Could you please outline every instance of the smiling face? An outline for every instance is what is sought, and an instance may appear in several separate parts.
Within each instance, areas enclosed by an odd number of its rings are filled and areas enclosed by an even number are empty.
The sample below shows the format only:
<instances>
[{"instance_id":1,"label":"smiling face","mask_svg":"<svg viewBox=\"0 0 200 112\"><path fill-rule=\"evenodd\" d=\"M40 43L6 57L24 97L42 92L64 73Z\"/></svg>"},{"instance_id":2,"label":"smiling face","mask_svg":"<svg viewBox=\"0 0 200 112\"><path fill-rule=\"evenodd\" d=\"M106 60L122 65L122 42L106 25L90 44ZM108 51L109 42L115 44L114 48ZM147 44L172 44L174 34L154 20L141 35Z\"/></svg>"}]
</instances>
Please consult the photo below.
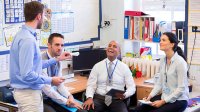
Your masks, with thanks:
<instances>
[{"instance_id":1,"label":"smiling face","mask_svg":"<svg viewBox=\"0 0 200 112\"><path fill-rule=\"evenodd\" d=\"M163 35L161 36L160 45L160 50L165 51L165 52L171 50L173 50L174 44L175 43L171 43L168 37L166 36L168 35Z\"/></svg>"},{"instance_id":2,"label":"smiling face","mask_svg":"<svg viewBox=\"0 0 200 112\"><path fill-rule=\"evenodd\" d=\"M116 59L120 53L120 48L118 43L114 41L111 41L108 46L106 50L106 53L109 60L112 61Z\"/></svg>"}]
</instances>

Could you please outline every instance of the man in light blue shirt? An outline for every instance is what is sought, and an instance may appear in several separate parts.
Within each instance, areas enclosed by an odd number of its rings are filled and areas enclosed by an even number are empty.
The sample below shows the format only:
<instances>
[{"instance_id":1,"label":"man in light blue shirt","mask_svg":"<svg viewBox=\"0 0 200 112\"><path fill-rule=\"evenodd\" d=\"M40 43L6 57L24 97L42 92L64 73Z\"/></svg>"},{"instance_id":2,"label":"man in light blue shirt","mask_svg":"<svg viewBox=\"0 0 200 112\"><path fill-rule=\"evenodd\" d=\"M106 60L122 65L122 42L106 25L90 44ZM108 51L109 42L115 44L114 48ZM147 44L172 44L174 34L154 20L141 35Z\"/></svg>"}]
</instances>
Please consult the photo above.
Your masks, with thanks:
<instances>
[{"instance_id":1,"label":"man in light blue shirt","mask_svg":"<svg viewBox=\"0 0 200 112\"><path fill-rule=\"evenodd\" d=\"M42 61L41 55L40 54L40 50L36 40L36 29L40 29L42 25L44 16L44 5L39 2L34 1L25 4L24 12L25 20L25 25L22 26L22 28L16 35L11 46L10 53L10 83L11 85L14 89L14 98L18 105L19 111L22 112L43 112L43 102L41 89L44 84L51 84L58 85L64 81L64 79L60 77L49 77L42 75L42 69L54 64L58 61L60 61L66 59L71 58L70 54L65 52L58 57L46 61Z\"/></svg>"}]
</instances>

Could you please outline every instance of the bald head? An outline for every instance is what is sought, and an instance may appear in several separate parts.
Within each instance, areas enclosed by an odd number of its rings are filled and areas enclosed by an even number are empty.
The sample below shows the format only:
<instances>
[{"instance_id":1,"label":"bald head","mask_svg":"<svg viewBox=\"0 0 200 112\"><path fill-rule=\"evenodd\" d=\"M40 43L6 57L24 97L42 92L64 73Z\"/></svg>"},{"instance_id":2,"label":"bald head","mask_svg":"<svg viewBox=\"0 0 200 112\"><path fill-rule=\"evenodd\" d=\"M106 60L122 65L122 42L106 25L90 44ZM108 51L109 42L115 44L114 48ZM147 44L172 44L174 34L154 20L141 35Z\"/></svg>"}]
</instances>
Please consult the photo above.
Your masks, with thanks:
<instances>
[{"instance_id":1,"label":"bald head","mask_svg":"<svg viewBox=\"0 0 200 112\"><path fill-rule=\"evenodd\" d=\"M115 60L119 55L120 53L120 47L119 43L113 40L114 41L109 42L106 52L108 59L111 61Z\"/></svg>"}]
</instances>

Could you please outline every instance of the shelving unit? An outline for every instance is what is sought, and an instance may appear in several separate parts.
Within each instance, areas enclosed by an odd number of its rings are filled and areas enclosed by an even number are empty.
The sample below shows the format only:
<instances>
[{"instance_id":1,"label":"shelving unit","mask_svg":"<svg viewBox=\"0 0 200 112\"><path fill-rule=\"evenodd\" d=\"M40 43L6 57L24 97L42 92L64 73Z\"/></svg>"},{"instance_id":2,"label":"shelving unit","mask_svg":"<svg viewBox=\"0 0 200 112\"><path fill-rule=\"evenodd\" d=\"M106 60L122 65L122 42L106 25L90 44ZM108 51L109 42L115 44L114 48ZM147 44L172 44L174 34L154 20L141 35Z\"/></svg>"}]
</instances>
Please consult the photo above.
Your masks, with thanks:
<instances>
[{"instance_id":1,"label":"shelving unit","mask_svg":"<svg viewBox=\"0 0 200 112\"><path fill-rule=\"evenodd\" d=\"M142 40L148 42L152 42L153 35L155 31L155 19L154 17L144 16L135 16L133 13L132 15L125 15L124 30L124 39L138 40ZM133 12L135 12L134 10ZM126 14L126 12L124 13Z\"/></svg>"},{"instance_id":2,"label":"shelving unit","mask_svg":"<svg viewBox=\"0 0 200 112\"><path fill-rule=\"evenodd\" d=\"M157 31L158 33L158 25L156 28L155 21L155 17L147 16L143 13L138 11L125 11L124 24L124 42L126 43L124 46L125 51L124 53L128 52L133 53L139 53L141 47L151 47L152 49L152 56L157 58L158 56L156 55L161 55L159 51L159 45L160 37L153 34Z\"/></svg>"},{"instance_id":3,"label":"shelving unit","mask_svg":"<svg viewBox=\"0 0 200 112\"><path fill-rule=\"evenodd\" d=\"M128 41L140 43L146 43L159 44L159 42L148 41L140 40L129 39L125 39L125 41Z\"/></svg>"}]
</instances>

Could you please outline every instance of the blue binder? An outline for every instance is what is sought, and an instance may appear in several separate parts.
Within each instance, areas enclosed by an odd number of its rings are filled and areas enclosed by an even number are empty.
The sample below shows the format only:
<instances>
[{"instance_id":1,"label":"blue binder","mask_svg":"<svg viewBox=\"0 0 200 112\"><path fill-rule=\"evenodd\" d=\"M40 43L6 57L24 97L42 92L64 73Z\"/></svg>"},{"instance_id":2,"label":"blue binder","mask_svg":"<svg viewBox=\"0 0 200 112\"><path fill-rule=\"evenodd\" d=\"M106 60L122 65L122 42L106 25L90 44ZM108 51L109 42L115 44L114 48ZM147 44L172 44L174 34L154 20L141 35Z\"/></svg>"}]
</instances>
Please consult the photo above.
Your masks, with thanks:
<instances>
[{"instance_id":1,"label":"blue binder","mask_svg":"<svg viewBox=\"0 0 200 112\"><path fill-rule=\"evenodd\" d=\"M60 104L62 107L71 112L75 112L79 109L72 107L68 107L67 105L61 104ZM81 101L74 99L81 104L83 104ZM57 102L56 101L56 103L57 103Z\"/></svg>"},{"instance_id":2,"label":"blue binder","mask_svg":"<svg viewBox=\"0 0 200 112\"><path fill-rule=\"evenodd\" d=\"M129 20L130 17L129 16L125 16L124 21L124 39L128 39L129 33L129 23L130 25Z\"/></svg>"}]
</instances>

